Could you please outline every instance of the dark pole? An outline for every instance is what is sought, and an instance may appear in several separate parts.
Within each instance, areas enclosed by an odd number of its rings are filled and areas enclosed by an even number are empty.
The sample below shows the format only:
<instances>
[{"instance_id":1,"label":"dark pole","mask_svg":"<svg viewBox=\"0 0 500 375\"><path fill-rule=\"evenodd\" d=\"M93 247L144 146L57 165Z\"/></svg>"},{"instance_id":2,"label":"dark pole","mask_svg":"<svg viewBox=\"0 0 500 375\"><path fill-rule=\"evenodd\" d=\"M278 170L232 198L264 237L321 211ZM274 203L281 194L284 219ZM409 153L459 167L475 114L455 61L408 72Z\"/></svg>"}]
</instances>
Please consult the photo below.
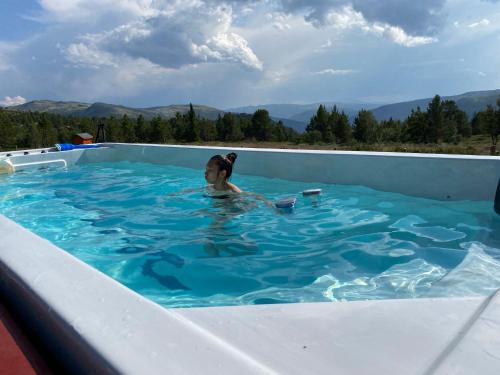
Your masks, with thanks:
<instances>
[{"instance_id":1,"label":"dark pole","mask_svg":"<svg viewBox=\"0 0 500 375\"><path fill-rule=\"evenodd\" d=\"M96 143L101 143L106 142L106 135L104 127L104 123L99 123L98 126L97 134L96 139Z\"/></svg>"}]
</instances>

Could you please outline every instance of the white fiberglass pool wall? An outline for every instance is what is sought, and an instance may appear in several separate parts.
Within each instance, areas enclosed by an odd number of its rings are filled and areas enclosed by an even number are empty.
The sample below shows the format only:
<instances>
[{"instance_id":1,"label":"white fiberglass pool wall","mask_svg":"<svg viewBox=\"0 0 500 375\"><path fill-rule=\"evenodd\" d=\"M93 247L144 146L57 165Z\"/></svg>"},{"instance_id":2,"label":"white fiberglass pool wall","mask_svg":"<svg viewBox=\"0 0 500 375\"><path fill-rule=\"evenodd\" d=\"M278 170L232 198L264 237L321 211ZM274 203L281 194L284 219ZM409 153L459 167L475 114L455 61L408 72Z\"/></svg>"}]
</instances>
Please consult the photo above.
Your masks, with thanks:
<instances>
[{"instance_id":1,"label":"white fiberglass pool wall","mask_svg":"<svg viewBox=\"0 0 500 375\"><path fill-rule=\"evenodd\" d=\"M235 169L235 173L308 182L361 185L380 190L442 200L486 200L493 201L500 176L500 157L456 155L389 153L266 149L246 149L212 147L109 144L109 148L97 150L87 150L77 162L93 162L125 160L161 164L168 164L199 169L204 169L207 160L214 154L234 151L239 154Z\"/></svg>"}]
</instances>

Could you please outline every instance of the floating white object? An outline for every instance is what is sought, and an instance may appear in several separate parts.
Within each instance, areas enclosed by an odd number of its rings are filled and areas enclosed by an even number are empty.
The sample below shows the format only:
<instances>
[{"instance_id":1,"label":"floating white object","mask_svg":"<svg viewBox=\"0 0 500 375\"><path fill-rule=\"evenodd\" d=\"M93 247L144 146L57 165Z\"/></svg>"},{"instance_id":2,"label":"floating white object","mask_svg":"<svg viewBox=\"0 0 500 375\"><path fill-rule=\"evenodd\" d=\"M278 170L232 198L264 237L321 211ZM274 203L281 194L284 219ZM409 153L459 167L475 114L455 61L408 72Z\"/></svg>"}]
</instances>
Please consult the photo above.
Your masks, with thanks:
<instances>
[{"instance_id":1,"label":"floating white object","mask_svg":"<svg viewBox=\"0 0 500 375\"><path fill-rule=\"evenodd\" d=\"M288 198L282 199L276 202L275 205L278 208L293 208L296 202L296 198L295 197L292 197Z\"/></svg>"},{"instance_id":2,"label":"floating white object","mask_svg":"<svg viewBox=\"0 0 500 375\"><path fill-rule=\"evenodd\" d=\"M322 189L307 189L309 190L305 190L302 192L303 196L317 195L321 193Z\"/></svg>"}]
</instances>

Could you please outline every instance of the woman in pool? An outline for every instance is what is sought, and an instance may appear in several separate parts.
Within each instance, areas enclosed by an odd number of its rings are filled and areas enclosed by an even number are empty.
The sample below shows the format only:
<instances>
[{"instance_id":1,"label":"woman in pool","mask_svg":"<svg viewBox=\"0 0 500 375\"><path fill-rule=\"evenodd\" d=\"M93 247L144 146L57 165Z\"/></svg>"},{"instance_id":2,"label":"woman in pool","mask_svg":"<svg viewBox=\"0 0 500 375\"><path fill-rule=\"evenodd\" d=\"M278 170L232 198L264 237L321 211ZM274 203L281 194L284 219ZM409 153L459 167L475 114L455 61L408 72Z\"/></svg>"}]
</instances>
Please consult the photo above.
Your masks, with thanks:
<instances>
[{"instance_id":1,"label":"woman in pool","mask_svg":"<svg viewBox=\"0 0 500 375\"><path fill-rule=\"evenodd\" d=\"M205 178L209 185L209 191L212 196L225 195L233 193L241 193L242 191L235 185L228 181L231 176L234 163L237 158L237 154L233 152L225 156L221 155L216 155L210 158L206 166L205 173Z\"/></svg>"}]
</instances>

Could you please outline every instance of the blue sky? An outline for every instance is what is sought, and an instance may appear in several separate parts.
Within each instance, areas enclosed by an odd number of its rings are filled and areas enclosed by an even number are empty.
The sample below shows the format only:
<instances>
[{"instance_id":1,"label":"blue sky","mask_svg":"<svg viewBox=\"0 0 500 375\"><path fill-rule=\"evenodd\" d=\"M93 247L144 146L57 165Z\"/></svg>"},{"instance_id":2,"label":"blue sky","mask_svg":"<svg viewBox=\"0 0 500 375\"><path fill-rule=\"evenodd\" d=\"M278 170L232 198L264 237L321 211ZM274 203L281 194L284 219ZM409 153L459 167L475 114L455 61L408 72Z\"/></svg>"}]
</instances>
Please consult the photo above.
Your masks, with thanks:
<instances>
[{"instance_id":1,"label":"blue sky","mask_svg":"<svg viewBox=\"0 0 500 375\"><path fill-rule=\"evenodd\" d=\"M222 108L271 103L356 102L388 103L439 95L451 95L470 91L500 88L500 0L247 0L220 1L214 0L1 0L0 5L0 105L10 105L40 99L93 102L97 101L142 107L193 102Z\"/></svg>"}]
</instances>

